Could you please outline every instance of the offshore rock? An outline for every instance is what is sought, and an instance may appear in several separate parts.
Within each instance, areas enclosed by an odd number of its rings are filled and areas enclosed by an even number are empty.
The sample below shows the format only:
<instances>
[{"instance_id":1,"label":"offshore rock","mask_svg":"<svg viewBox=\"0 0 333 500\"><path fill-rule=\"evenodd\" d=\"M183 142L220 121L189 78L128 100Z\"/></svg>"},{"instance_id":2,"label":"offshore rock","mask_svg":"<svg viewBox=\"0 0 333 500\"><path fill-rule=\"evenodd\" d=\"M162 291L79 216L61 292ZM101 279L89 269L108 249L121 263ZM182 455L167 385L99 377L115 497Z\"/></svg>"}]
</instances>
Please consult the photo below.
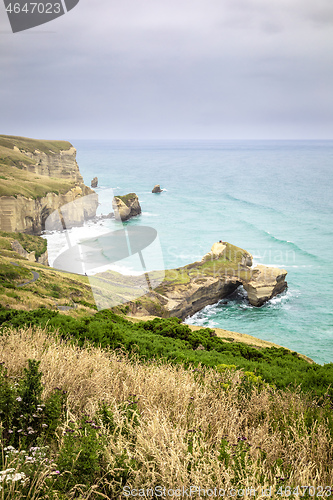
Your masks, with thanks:
<instances>
[{"instance_id":1,"label":"offshore rock","mask_svg":"<svg viewBox=\"0 0 333 500\"><path fill-rule=\"evenodd\" d=\"M269 267L262 265L257 265L253 270L253 276L251 280L243 283L243 285L248 295L248 299L251 305L259 307L272 298L282 292L287 288L287 284L285 278L287 274L286 270L273 267Z\"/></svg>"},{"instance_id":2,"label":"offshore rock","mask_svg":"<svg viewBox=\"0 0 333 500\"><path fill-rule=\"evenodd\" d=\"M118 220L125 221L137 215L141 214L141 207L139 202L138 197L135 193L130 193L126 195L114 197L112 204L114 210L115 218Z\"/></svg>"},{"instance_id":3,"label":"offshore rock","mask_svg":"<svg viewBox=\"0 0 333 500\"><path fill-rule=\"evenodd\" d=\"M97 188L98 186L98 178L96 177L94 177L91 182L91 187L93 188Z\"/></svg>"},{"instance_id":4,"label":"offshore rock","mask_svg":"<svg viewBox=\"0 0 333 500\"><path fill-rule=\"evenodd\" d=\"M152 191L152 193L160 193L162 192L162 188L161 190L159 183L158 185L155 185Z\"/></svg>"}]
</instances>

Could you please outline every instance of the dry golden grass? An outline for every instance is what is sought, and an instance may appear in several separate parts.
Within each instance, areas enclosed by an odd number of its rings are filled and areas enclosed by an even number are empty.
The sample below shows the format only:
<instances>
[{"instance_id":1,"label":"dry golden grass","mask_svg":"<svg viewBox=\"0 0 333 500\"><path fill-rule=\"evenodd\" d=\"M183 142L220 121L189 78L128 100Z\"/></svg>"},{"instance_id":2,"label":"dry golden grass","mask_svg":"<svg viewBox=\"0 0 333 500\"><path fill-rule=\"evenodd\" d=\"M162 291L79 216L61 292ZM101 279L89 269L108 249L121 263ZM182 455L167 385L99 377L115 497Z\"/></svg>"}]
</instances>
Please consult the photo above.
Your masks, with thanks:
<instances>
[{"instance_id":1,"label":"dry golden grass","mask_svg":"<svg viewBox=\"0 0 333 500\"><path fill-rule=\"evenodd\" d=\"M264 498L260 493L262 487L286 485L332 485L333 479L332 438L326 421L306 426L305 417L310 402L299 392L280 392L270 388L254 392L248 397L239 398L240 371L221 374L212 369L188 370L170 365L160 365L154 362L142 364L123 355L94 348L81 349L55 338L44 330L30 328L19 330L8 330L0 339L0 362L4 361L11 376L20 376L29 359L40 359L46 396L57 386L68 392L69 412L67 418L77 422L83 413L94 416L102 399L113 409L117 425L123 425L119 407L127 401L138 400L139 425L131 427L131 437L109 432L106 451L111 469L114 465L114 457L127 450L127 460L133 457L140 467L132 470L129 485L134 488L147 488L159 485L175 489L192 485L208 488L232 488L236 481L244 487L260 488L255 498ZM224 437L230 445L230 461L227 465L220 455L220 443ZM242 465L237 467L241 440L250 445L243 454ZM229 389L222 388L222 383L229 383Z\"/></svg>"}]
</instances>

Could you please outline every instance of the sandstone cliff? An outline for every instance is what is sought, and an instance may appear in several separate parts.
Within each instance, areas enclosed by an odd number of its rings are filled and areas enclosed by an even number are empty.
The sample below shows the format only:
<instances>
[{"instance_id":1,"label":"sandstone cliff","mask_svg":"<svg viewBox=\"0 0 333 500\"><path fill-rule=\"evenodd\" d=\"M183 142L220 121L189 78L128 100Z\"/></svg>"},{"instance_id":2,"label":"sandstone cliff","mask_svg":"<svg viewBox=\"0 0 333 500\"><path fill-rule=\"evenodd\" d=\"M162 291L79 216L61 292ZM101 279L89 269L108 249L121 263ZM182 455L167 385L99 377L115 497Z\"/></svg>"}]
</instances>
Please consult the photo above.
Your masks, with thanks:
<instances>
[{"instance_id":1,"label":"sandstone cliff","mask_svg":"<svg viewBox=\"0 0 333 500\"><path fill-rule=\"evenodd\" d=\"M0 199L0 230L10 232L23 232L33 234L40 234L45 228L45 222L49 215L64 205L70 204L83 197L87 198L84 204L73 203L67 226L82 225L85 220L95 216L98 203L98 196L89 187L85 186L76 161L76 150L70 143L63 141L39 141L24 138L7 136L0 136L0 170L1 176Z\"/></svg>"}]
</instances>

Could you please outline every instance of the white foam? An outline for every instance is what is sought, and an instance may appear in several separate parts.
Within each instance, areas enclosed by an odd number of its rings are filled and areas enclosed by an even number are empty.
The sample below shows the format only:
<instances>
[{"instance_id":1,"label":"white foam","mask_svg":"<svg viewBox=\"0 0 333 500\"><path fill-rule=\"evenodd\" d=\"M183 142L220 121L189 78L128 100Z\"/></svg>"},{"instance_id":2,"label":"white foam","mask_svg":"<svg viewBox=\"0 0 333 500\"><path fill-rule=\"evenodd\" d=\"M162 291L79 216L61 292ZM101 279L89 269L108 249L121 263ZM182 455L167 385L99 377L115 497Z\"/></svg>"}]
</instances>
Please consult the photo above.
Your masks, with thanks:
<instances>
[{"instance_id":1,"label":"white foam","mask_svg":"<svg viewBox=\"0 0 333 500\"><path fill-rule=\"evenodd\" d=\"M42 237L47 240L48 248L49 265L52 266L54 261L57 257L71 246L74 246L84 240L100 236L108 232L110 230L105 226L105 222L109 221L109 219L102 220L96 223L91 220L85 222L83 226L78 227L74 227L65 231L55 231L43 234Z\"/></svg>"},{"instance_id":2,"label":"white foam","mask_svg":"<svg viewBox=\"0 0 333 500\"><path fill-rule=\"evenodd\" d=\"M290 301L290 300L293 296L294 295L290 289L286 289L288 290L282 294L276 296L269 300L267 303L268 306L273 306L271 307L282 305Z\"/></svg>"},{"instance_id":3,"label":"white foam","mask_svg":"<svg viewBox=\"0 0 333 500\"><path fill-rule=\"evenodd\" d=\"M286 265L282 267L286 268L311 268L315 266L313 265Z\"/></svg>"}]
</instances>

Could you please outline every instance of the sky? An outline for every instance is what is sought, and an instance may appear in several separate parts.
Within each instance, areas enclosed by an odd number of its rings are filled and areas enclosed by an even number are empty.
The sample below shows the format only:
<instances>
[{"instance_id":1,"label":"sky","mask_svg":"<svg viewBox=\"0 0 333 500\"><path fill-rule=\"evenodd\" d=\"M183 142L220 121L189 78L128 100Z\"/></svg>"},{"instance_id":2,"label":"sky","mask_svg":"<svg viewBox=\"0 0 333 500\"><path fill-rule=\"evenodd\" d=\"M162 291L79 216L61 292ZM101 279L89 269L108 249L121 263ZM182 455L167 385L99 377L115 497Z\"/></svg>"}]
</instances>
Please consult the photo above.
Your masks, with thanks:
<instances>
[{"instance_id":1,"label":"sky","mask_svg":"<svg viewBox=\"0 0 333 500\"><path fill-rule=\"evenodd\" d=\"M39 27L18 33L12 33L3 2L0 0L0 133L47 139L222 139L333 139L333 0L80 0L77 6L63 16Z\"/></svg>"}]
</instances>

